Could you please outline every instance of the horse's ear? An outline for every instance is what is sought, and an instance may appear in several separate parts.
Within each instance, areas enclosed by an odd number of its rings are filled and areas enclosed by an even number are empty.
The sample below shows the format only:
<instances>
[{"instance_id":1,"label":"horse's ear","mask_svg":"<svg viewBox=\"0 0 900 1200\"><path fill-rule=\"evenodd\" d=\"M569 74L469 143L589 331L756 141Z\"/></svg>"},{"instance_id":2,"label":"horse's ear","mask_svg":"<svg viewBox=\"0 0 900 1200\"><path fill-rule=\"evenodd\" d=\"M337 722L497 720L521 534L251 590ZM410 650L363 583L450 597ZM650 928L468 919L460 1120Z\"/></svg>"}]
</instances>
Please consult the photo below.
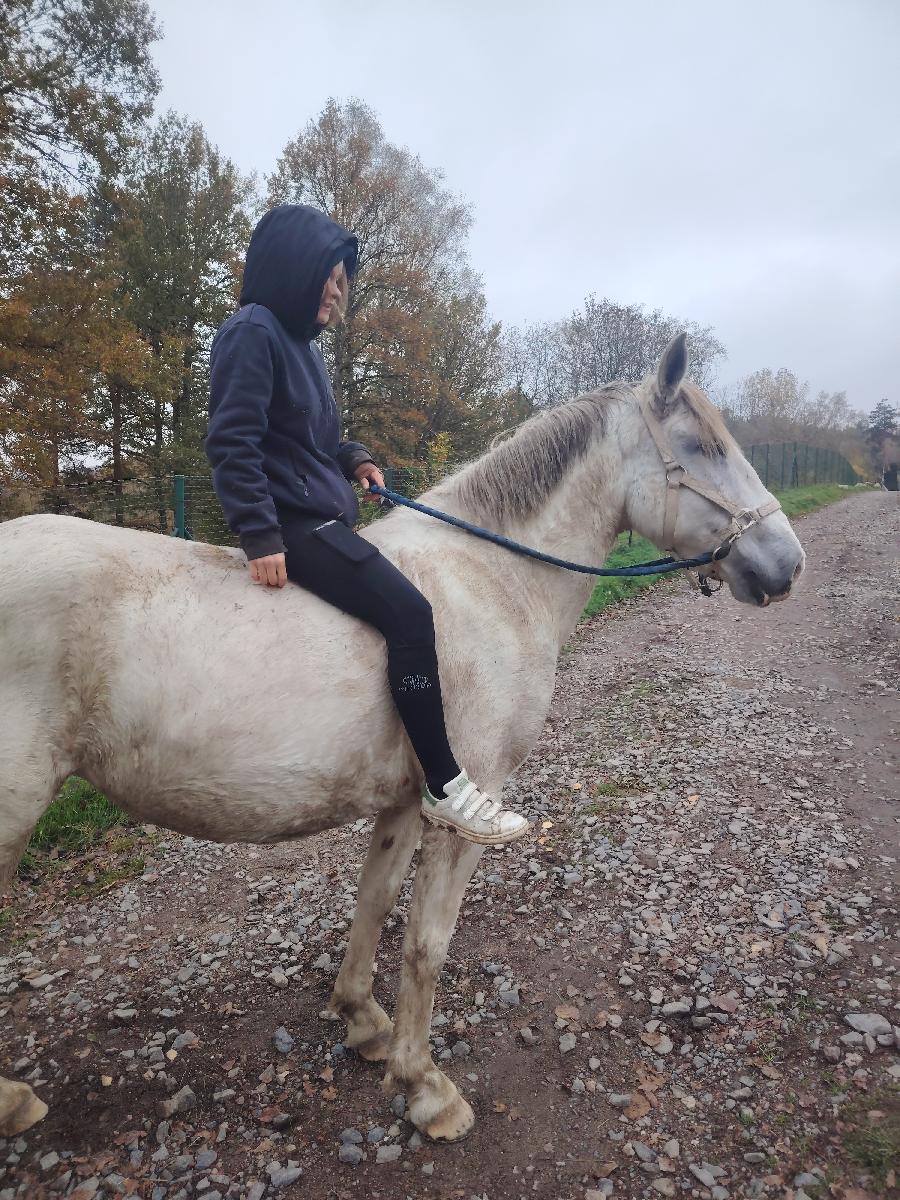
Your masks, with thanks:
<instances>
[{"instance_id":1,"label":"horse's ear","mask_svg":"<svg viewBox=\"0 0 900 1200\"><path fill-rule=\"evenodd\" d=\"M686 333L682 332L673 339L663 353L657 372L657 394L654 401L661 414L671 410L677 397L679 390L688 370L688 358Z\"/></svg>"}]
</instances>

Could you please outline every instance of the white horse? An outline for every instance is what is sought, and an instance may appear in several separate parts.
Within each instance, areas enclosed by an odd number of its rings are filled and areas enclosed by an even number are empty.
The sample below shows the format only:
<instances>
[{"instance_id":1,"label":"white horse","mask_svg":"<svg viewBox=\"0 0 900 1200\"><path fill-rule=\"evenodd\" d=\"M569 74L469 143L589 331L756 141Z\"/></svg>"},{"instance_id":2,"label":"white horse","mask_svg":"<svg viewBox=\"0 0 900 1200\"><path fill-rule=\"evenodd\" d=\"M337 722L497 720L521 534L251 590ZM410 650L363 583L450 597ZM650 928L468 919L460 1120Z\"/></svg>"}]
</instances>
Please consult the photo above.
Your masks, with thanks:
<instances>
[{"instance_id":1,"label":"white horse","mask_svg":"<svg viewBox=\"0 0 900 1200\"><path fill-rule=\"evenodd\" d=\"M429 1031L435 988L465 889L483 848L421 822L419 805L422 774L388 693L385 644L379 634L293 585L279 591L251 586L241 552L61 516L35 515L0 524L0 892L39 818L69 774L82 775L136 819L212 840L272 843L372 816L376 818L347 951L330 1003L349 1026L344 1042L369 1060L387 1060L386 1086L407 1094L412 1121L433 1138L459 1139L474 1122L471 1107L429 1056ZM762 606L787 595L805 560L798 539L706 398L685 380L687 361L683 334L666 350L656 374L635 385L612 385L530 418L509 438L428 492L427 502L566 559L601 563L621 529L631 528L689 558L732 538L730 554L712 569L741 601ZM534 746L548 713L558 654L586 605L595 579L525 558L413 512L398 509L364 532L428 596L434 610L448 732L455 754L481 786L495 794ZM421 844L393 1024L372 995L372 965L383 921L392 908L420 838ZM26 1086L1 1080L0 1133L25 1128L46 1110Z\"/></svg>"}]
</instances>

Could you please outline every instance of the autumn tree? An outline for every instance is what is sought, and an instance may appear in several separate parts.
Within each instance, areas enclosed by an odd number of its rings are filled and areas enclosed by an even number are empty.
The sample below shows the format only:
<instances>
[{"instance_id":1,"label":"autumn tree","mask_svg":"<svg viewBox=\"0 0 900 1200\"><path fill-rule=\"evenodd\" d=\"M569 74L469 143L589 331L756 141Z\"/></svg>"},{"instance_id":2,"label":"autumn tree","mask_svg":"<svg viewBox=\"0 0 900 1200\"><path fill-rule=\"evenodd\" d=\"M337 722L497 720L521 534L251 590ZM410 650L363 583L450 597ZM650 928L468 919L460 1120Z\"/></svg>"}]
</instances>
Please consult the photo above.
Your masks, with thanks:
<instances>
[{"instance_id":1,"label":"autumn tree","mask_svg":"<svg viewBox=\"0 0 900 1200\"><path fill-rule=\"evenodd\" d=\"M123 185L106 195L105 233L119 258L121 308L152 351L153 363L138 396L114 386L106 395L103 424L111 439L123 425L122 403L139 419L133 420L126 450L129 459L149 464L157 476L174 469L207 469L201 443L206 431L208 399L208 349L215 330L236 306L240 269L250 230L248 210L252 197L252 183L209 142L201 126L171 112L157 123L133 160Z\"/></svg>"},{"instance_id":2,"label":"autumn tree","mask_svg":"<svg viewBox=\"0 0 900 1200\"><path fill-rule=\"evenodd\" d=\"M3 185L0 200L0 280L20 275L30 254L38 254L45 262L52 247L47 245L62 224L73 236L77 234L79 212L67 203L72 195L89 189L100 174L114 174L150 112L159 83L148 49L159 33L145 0L4 0L0 8L0 176Z\"/></svg>"},{"instance_id":3,"label":"autumn tree","mask_svg":"<svg viewBox=\"0 0 900 1200\"><path fill-rule=\"evenodd\" d=\"M679 331L687 330L690 339L692 379L707 388L713 379L717 361L725 350L710 328L666 315L659 309L648 310L644 305L625 305L588 295L581 308L562 321L509 331L506 338L507 380L511 388L530 398L536 407L546 407L616 380L637 381L655 369L666 346Z\"/></svg>"},{"instance_id":4,"label":"autumn tree","mask_svg":"<svg viewBox=\"0 0 900 1200\"><path fill-rule=\"evenodd\" d=\"M50 490L52 504L65 475L86 455L95 452L99 436L91 399L107 379L114 378L138 385L146 375L145 347L129 322L123 318L116 296L116 284L102 264L79 252L76 258L30 269L0 299L0 472L7 480Z\"/></svg>"},{"instance_id":5,"label":"autumn tree","mask_svg":"<svg viewBox=\"0 0 900 1200\"><path fill-rule=\"evenodd\" d=\"M882 399L874 408L867 418L865 430L865 438L870 451L873 463L879 468L886 466L886 448L898 435L900 423L900 409L891 405L887 399Z\"/></svg>"},{"instance_id":6,"label":"autumn tree","mask_svg":"<svg viewBox=\"0 0 900 1200\"><path fill-rule=\"evenodd\" d=\"M89 395L106 369L139 377L141 352L115 306L114 287L91 236L100 177L116 177L149 112L159 83L148 50L157 33L148 5L138 0L5 0L0 7L0 366L0 469L8 476L54 488L77 457L91 449L95 429Z\"/></svg>"},{"instance_id":7,"label":"autumn tree","mask_svg":"<svg viewBox=\"0 0 900 1200\"><path fill-rule=\"evenodd\" d=\"M766 368L755 372L741 381L733 390L727 406L733 420L742 424L747 435L758 441L778 441L789 435L807 411L809 392L808 384L798 379L795 373L785 368L776 371Z\"/></svg>"},{"instance_id":8,"label":"autumn tree","mask_svg":"<svg viewBox=\"0 0 900 1200\"><path fill-rule=\"evenodd\" d=\"M442 173L425 166L417 156L388 142L373 111L359 101L329 101L323 112L286 146L268 183L268 203L309 203L322 209L358 236L360 246L358 271L352 285L346 322L323 342L347 433L364 441L387 461L411 461L422 456L427 440L442 431L461 438L455 454L477 443L478 412L498 379L495 361L499 331L486 315L480 282L467 267L465 243L472 216L467 206L444 187Z\"/></svg>"}]
</instances>

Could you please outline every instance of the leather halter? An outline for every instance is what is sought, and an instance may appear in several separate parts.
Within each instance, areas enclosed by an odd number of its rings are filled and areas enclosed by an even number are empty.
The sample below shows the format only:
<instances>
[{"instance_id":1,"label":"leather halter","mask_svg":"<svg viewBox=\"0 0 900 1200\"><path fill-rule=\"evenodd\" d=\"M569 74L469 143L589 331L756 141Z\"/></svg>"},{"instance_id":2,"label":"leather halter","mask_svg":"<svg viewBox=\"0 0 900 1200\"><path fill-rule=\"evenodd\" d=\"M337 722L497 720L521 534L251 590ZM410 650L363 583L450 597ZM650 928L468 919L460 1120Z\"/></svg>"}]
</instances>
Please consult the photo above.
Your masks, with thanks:
<instances>
[{"instance_id":1,"label":"leather halter","mask_svg":"<svg viewBox=\"0 0 900 1200\"><path fill-rule=\"evenodd\" d=\"M713 487L691 475L675 457L663 428L647 399L639 398L640 410L665 467L667 485L661 550L674 555L674 541L678 512L678 496L680 487L686 487L700 495L730 515L731 522L713 535L718 544L713 554L714 562L725 557L733 544L744 532L781 508L780 502L774 498L755 509L738 506Z\"/></svg>"}]
</instances>

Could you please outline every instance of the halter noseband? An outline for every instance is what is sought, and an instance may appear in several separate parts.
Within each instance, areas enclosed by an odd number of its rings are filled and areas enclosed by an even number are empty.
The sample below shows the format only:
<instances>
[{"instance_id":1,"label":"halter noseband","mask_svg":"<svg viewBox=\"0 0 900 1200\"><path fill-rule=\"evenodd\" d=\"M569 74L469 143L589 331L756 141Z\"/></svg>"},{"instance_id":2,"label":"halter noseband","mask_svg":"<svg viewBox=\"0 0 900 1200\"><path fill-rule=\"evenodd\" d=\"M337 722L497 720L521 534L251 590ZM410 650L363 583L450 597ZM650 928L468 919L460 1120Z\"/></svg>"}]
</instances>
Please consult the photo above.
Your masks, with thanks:
<instances>
[{"instance_id":1,"label":"halter noseband","mask_svg":"<svg viewBox=\"0 0 900 1200\"><path fill-rule=\"evenodd\" d=\"M640 410L665 467L667 484L664 515L662 551L674 554L674 539L678 513L678 495L680 487L687 487L729 514L731 518L729 524L713 535L718 544L712 553L713 565L728 554L734 542L747 530L781 508L780 502L774 498L755 509L738 506L714 488L690 474L675 457L663 427L653 411L649 401L642 397L639 401Z\"/></svg>"}]
</instances>

